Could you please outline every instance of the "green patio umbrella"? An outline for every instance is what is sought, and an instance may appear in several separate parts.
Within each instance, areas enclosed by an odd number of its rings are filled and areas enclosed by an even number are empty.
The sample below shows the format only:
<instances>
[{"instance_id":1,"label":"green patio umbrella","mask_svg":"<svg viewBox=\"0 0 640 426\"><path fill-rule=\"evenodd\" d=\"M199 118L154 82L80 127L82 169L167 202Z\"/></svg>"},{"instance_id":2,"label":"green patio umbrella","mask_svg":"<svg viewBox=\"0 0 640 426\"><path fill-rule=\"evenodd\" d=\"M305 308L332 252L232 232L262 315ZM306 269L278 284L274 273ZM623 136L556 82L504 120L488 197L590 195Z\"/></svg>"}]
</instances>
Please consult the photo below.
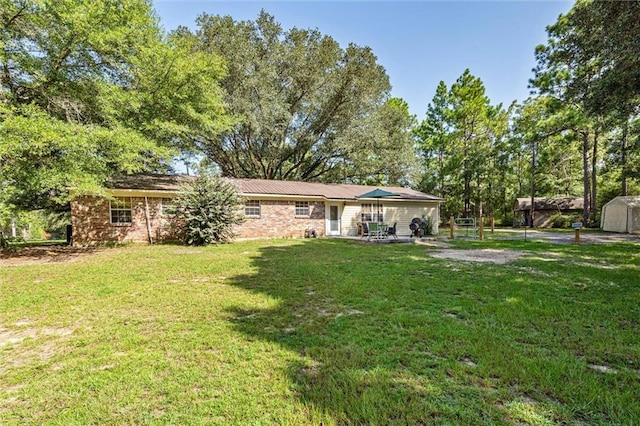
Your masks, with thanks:
<instances>
[{"instance_id":1,"label":"green patio umbrella","mask_svg":"<svg viewBox=\"0 0 640 426\"><path fill-rule=\"evenodd\" d=\"M356 196L356 199L368 199L373 198L377 199L377 221L380 222L380 198L390 197L399 195L398 194L377 188L376 189L360 195Z\"/></svg>"}]
</instances>

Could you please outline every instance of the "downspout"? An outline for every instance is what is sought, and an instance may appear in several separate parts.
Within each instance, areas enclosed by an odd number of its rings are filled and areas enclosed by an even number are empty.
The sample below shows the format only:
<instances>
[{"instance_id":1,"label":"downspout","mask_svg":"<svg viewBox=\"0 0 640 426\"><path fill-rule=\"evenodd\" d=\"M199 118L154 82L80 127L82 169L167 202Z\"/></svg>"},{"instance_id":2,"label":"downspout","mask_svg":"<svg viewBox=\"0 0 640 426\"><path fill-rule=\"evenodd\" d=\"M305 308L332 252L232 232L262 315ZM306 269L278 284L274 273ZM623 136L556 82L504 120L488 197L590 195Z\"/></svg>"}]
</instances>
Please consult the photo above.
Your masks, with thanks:
<instances>
[{"instance_id":1,"label":"downspout","mask_svg":"<svg viewBox=\"0 0 640 426\"><path fill-rule=\"evenodd\" d=\"M153 241L151 232L150 213L149 215L148 197L146 196L144 197L145 203L145 214L147 231L149 244L153 244Z\"/></svg>"}]
</instances>

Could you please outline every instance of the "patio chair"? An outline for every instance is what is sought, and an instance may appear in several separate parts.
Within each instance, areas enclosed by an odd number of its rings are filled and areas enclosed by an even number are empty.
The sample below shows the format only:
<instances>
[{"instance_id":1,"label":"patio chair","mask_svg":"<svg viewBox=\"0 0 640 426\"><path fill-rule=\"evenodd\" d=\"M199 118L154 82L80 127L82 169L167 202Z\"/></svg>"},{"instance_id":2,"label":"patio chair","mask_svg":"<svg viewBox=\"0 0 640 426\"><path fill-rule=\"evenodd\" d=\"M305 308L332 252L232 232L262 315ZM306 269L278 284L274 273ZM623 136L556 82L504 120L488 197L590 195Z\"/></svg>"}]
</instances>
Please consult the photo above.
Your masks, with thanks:
<instances>
[{"instance_id":1,"label":"patio chair","mask_svg":"<svg viewBox=\"0 0 640 426\"><path fill-rule=\"evenodd\" d=\"M369 228L367 222L362 222L361 225L361 238L368 237L369 235Z\"/></svg>"},{"instance_id":2,"label":"patio chair","mask_svg":"<svg viewBox=\"0 0 640 426\"><path fill-rule=\"evenodd\" d=\"M376 239L380 237L380 228L378 223L376 222L372 222L368 223L368 238L370 241L371 237L377 238Z\"/></svg>"},{"instance_id":3,"label":"patio chair","mask_svg":"<svg viewBox=\"0 0 640 426\"><path fill-rule=\"evenodd\" d=\"M398 238L397 235L397 222L394 222L393 226L387 228L386 233L387 236L392 236L396 239Z\"/></svg>"}]
</instances>

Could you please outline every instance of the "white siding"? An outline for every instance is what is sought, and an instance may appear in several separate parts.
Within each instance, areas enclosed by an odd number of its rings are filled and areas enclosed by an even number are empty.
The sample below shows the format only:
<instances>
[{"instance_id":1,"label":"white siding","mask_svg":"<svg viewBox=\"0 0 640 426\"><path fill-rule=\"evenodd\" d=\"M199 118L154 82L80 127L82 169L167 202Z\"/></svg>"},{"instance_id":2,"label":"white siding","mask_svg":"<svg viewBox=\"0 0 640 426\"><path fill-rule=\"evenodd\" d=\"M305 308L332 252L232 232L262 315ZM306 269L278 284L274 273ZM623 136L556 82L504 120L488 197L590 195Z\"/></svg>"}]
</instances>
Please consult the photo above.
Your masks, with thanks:
<instances>
[{"instance_id":1,"label":"white siding","mask_svg":"<svg viewBox=\"0 0 640 426\"><path fill-rule=\"evenodd\" d=\"M360 203L355 204L347 203L344 207L342 212L341 223L342 236L357 236L357 225L360 220Z\"/></svg>"},{"instance_id":2,"label":"white siding","mask_svg":"<svg viewBox=\"0 0 640 426\"><path fill-rule=\"evenodd\" d=\"M384 221L391 226L397 222L397 232L398 236L410 236L411 232L409 226L413 218L432 217L434 225L434 233L438 233L439 211L437 202L410 202L388 201L380 200L383 207L383 213ZM349 202L344 206L341 221L342 236L353 236L357 235L358 223L360 220L360 202Z\"/></svg>"},{"instance_id":3,"label":"white siding","mask_svg":"<svg viewBox=\"0 0 640 426\"><path fill-rule=\"evenodd\" d=\"M411 231L409 226L413 218L431 217L434 225L434 233L438 234L438 225L439 219L438 204L433 202L426 203L410 202L389 202L384 205L384 220L391 226L397 221L397 236L411 236Z\"/></svg>"}]
</instances>

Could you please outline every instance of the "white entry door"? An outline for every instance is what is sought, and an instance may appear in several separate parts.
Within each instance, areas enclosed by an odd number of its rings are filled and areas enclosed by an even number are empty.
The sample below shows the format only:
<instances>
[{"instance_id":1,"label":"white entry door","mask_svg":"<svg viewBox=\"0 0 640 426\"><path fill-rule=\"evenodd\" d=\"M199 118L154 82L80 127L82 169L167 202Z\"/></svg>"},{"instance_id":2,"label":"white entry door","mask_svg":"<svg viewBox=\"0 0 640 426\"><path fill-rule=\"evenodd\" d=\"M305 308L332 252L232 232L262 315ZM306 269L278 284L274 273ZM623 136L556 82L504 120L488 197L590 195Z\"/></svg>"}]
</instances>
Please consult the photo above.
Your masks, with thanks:
<instances>
[{"instance_id":1,"label":"white entry door","mask_svg":"<svg viewBox=\"0 0 640 426\"><path fill-rule=\"evenodd\" d=\"M331 236L340 236L340 204L327 204L326 221L326 235Z\"/></svg>"}]
</instances>

